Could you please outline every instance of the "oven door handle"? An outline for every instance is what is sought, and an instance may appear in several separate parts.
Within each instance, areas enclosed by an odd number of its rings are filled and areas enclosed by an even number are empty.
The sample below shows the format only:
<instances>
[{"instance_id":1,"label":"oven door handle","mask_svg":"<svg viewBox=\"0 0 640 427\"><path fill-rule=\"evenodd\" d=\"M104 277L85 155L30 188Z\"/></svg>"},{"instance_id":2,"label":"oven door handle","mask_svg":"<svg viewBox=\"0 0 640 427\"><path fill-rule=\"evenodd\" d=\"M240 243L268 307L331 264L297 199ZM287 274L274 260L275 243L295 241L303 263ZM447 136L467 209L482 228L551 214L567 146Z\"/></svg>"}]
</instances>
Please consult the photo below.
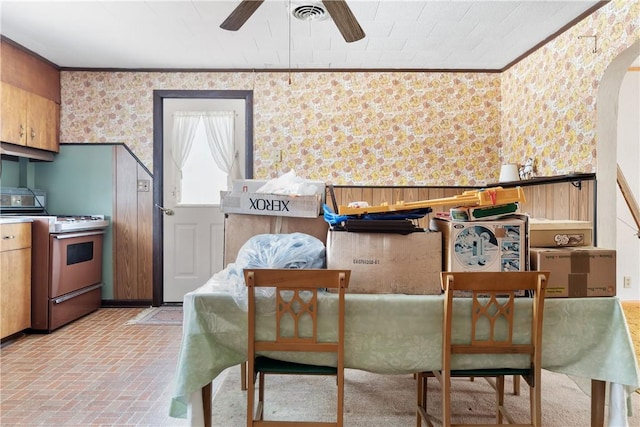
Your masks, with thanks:
<instances>
[{"instance_id":1,"label":"oven door handle","mask_svg":"<svg viewBox=\"0 0 640 427\"><path fill-rule=\"evenodd\" d=\"M59 240L73 238L90 236L97 235L101 235L105 233L104 230L95 230L93 231L84 232L72 233L68 233L52 234L52 237Z\"/></svg>"},{"instance_id":2,"label":"oven door handle","mask_svg":"<svg viewBox=\"0 0 640 427\"><path fill-rule=\"evenodd\" d=\"M55 304L59 304L78 296L89 292L99 288L102 287L102 283L99 283L86 288L80 289L76 291L58 298L54 299L53 302Z\"/></svg>"}]
</instances>

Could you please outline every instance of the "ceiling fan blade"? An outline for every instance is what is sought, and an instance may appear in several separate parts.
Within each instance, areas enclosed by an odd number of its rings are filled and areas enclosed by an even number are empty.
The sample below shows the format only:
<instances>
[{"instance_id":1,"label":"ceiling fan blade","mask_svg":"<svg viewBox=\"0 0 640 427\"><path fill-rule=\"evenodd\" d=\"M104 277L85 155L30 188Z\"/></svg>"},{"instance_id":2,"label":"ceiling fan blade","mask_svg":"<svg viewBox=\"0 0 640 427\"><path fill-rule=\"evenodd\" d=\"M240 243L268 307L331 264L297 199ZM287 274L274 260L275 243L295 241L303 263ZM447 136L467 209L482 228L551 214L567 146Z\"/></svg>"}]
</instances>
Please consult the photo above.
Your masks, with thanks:
<instances>
[{"instance_id":1,"label":"ceiling fan blade","mask_svg":"<svg viewBox=\"0 0 640 427\"><path fill-rule=\"evenodd\" d=\"M220 26L223 29L231 31L237 31L252 15L262 3L265 0L242 0L227 18Z\"/></svg>"},{"instance_id":2,"label":"ceiling fan blade","mask_svg":"<svg viewBox=\"0 0 640 427\"><path fill-rule=\"evenodd\" d=\"M346 2L345 0L323 0L322 2L344 38L346 42L352 42L360 40L364 38L365 34Z\"/></svg>"}]
</instances>

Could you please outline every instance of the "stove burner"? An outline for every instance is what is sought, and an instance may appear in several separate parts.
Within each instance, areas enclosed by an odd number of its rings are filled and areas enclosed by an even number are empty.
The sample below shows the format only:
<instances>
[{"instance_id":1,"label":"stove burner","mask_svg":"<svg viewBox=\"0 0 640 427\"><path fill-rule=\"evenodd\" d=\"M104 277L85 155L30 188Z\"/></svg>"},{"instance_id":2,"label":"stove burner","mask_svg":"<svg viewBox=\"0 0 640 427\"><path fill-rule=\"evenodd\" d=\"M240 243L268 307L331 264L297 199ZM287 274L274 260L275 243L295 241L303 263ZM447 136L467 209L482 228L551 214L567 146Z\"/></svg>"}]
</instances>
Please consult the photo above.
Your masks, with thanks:
<instances>
[{"instance_id":1,"label":"stove burner","mask_svg":"<svg viewBox=\"0 0 640 427\"><path fill-rule=\"evenodd\" d=\"M109 220L105 220L104 215L64 215L62 216L56 216L54 224L54 232L60 233L65 232L85 230L102 229L106 228L109 224Z\"/></svg>"},{"instance_id":2,"label":"stove burner","mask_svg":"<svg viewBox=\"0 0 640 427\"><path fill-rule=\"evenodd\" d=\"M104 220L104 217L92 215L93 216L58 216L57 219L58 222L70 222L89 221L93 221Z\"/></svg>"}]
</instances>

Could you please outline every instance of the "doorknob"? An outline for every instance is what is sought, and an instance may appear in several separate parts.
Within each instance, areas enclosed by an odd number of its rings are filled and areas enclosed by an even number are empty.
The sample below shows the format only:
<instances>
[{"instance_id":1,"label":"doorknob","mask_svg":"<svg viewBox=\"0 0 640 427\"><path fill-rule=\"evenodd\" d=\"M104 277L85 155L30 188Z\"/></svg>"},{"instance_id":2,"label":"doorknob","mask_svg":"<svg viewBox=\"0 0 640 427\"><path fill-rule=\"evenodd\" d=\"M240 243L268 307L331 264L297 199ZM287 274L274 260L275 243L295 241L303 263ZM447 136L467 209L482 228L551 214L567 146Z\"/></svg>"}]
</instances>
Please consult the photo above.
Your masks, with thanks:
<instances>
[{"instance_id":1,"label":"doorknob","mask_svg":"<svg viewBox=\"0 0 640 427\"><path fill-rule=\"evenodd\" d=\"M155 208L156 207L162 211L164 213L169 216L171 216L175 214L174 210L166 208L163 207L157 204L155 204Z\"/></svg>"}]
</instances>

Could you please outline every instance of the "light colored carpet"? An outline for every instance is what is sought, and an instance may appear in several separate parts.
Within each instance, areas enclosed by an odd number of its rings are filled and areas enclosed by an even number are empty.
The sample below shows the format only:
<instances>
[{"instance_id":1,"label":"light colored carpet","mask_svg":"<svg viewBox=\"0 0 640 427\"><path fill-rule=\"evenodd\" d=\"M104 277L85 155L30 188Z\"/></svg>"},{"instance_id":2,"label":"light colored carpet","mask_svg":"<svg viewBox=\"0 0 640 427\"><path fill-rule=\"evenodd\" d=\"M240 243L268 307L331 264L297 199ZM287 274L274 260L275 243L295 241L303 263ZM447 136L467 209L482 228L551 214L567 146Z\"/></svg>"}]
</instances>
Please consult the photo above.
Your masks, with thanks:
<instances>
[{"instance_id":1,"label":"light colored carpet","mask_svg":"<svg viewBox=\"0 0 640 427\"><path fill-rule=\"evenodd\" d=\"M406 427L415 425L415 382L412 375L379 375L356 370L346 370L344 419L345 427ZM332 421L335 410L335 381L329 378L316 378L308 377L302 382L294 376L270 376L267 380L265 419L292 419ZM571 379L564 375L543 371L542 425L549 427L580 427L590 425L590 398L577 387ZM483 378L472 382L466 379L454 379L453 412L454 422L493 423L493 390ZM246 392L240 390L240 367L234 367L226 370L226 377L215 394L212 407L213 425L225 427L242 427L246 425ZM516 420L525 421L528 414L528 388L523 381L520 396L508 395L507 401ZM435 415L440 414L439 387L436 380L432 379L429 386L429 409ZM634 393L632 397L634 417L629 418L629 426L640 426L640 395ZM507 388L511 390L510 379Z\"/></svg>"},{"instance_id":2,"label":"light colored carpet","mask_svg":"<svg viewBox=\"0 0 640 427\"><path fill-rule=\"evenodd\" d=\"M631 337L633 342L637 360L640 362L640 301L624 301L622 305L625 315L630 332Z\"/></svg>"}]
</instances>

